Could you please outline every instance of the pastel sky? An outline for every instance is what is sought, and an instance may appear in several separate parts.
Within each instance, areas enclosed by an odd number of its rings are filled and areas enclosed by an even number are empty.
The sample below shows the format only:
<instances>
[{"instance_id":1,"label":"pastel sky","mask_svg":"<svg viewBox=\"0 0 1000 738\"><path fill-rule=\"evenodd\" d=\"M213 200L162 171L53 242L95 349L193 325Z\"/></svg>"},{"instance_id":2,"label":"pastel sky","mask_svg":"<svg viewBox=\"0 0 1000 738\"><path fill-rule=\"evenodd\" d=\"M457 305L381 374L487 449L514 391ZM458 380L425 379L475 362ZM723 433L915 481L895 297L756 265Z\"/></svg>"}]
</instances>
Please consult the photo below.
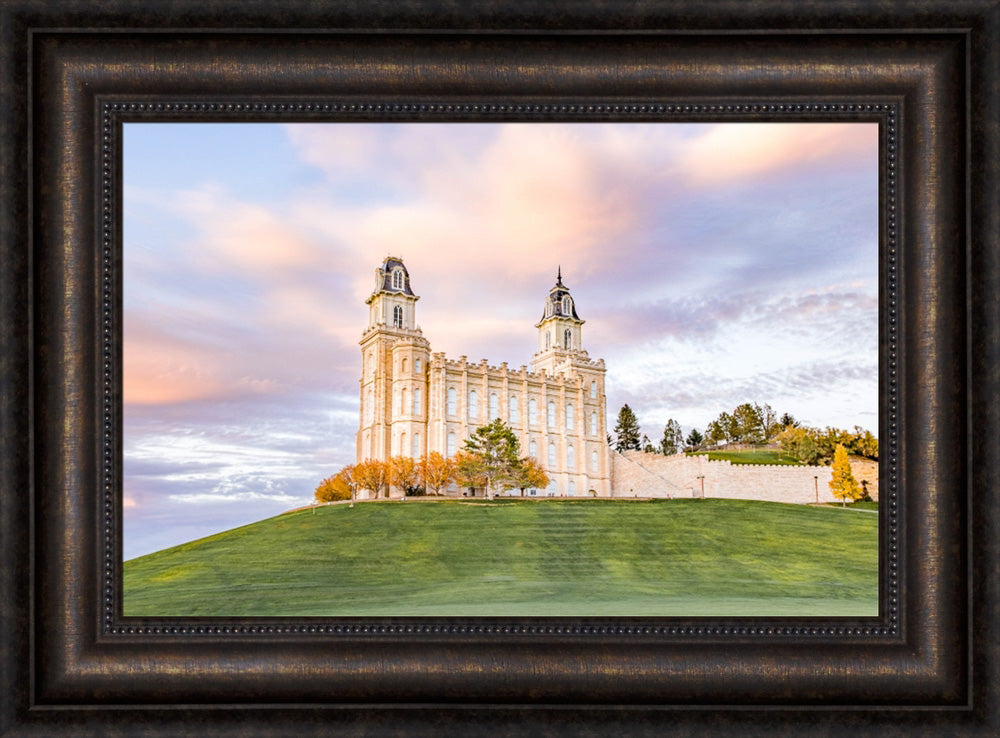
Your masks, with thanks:
<instances>
[{"instance_id":1,"label":"pastel sky","mask_svg":"<svg viewBox=\"0 0 1000 738\"><path fill-rule=\"evenodd\" d=\"M318 482L354 459L361 337L376 268L387 253L404 258L417 294L417 321L435 351L519 367L532 359L543 301L559 266L583 320L583 348L606 361L609 428L620 405L630 403L650 439L658 440L668 419L677 419L687 433L744 401L767 403L809 425L877 428L877 125L855 123L579 124L179 124L129 123L124 133L124 555L126 559L276 514L309 501Z\"/></svg>"}]
</instances>

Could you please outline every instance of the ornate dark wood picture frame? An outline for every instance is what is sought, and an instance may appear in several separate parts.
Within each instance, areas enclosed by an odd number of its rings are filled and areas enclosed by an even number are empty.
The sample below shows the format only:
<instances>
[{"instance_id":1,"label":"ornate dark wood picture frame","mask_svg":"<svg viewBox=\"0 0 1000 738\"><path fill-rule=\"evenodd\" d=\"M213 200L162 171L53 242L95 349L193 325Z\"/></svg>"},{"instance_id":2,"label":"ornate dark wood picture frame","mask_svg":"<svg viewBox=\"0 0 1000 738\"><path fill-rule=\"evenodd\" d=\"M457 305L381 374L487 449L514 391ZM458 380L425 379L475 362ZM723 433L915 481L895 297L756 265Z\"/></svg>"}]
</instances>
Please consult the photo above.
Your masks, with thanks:
<instances>
[{"instance_id":1,"label":"ornate dark wood picture frame","mask_svg":"<svg viewBox=\"0 0 1000 738\"><path fill-rule=\"evenodd\" d=\"M256 3L51 3L14 0L0 10L3 68L0 92L0 304L3 308L0 485L0 644L0 735L196 734L467 733L471 730L571 734L765 734L992 735L997 733L998 473L998 232L1000 1L915 2L888 12L861 2L650 3L623 10L588 1L557 13L538 2L507 2L467 9L442 3ZM880 321L881 512L880 611L878 618L186 619L121 617L121 295L120 130L126 120L421 120L433 117L459 120L845 119L878 121L881 130Z\"/></svg>"}]
</instances>

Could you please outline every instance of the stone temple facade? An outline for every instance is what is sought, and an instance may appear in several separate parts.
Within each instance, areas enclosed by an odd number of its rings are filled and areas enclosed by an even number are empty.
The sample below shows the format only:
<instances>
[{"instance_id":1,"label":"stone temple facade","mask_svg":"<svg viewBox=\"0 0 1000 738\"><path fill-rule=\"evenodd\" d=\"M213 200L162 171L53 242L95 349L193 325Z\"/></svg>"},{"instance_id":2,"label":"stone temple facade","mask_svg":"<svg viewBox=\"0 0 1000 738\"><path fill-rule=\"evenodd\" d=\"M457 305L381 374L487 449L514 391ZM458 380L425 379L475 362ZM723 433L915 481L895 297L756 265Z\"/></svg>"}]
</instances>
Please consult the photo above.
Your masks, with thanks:
<instances>
[{"instance_id":1,"label":"stone temple facade","mask_svg":"<svg viewBox=\"0 0 1000 738\"><path fill-rule=\"evenodd\" d=\"M529 365L514 370L505 364L470 363L464 355L453 361L434 351L417 324L415 310L419 297L413 292L408 271L400 258L390 256L376 269L374 291L368 299L369 323L361 338L362 366L357 461L404 456L418 458L434 451L452 457L476 428L501 416L519 437L522 454L537 458L552 481L547 489L526 491L531 496L611 496L611 452L606 441L605 361L590 359L582 344L582 326L573 297L562 281L560 268L556 282L545 298L542 317L536 325L538 348Z\"/></svg>"}]
</instances>

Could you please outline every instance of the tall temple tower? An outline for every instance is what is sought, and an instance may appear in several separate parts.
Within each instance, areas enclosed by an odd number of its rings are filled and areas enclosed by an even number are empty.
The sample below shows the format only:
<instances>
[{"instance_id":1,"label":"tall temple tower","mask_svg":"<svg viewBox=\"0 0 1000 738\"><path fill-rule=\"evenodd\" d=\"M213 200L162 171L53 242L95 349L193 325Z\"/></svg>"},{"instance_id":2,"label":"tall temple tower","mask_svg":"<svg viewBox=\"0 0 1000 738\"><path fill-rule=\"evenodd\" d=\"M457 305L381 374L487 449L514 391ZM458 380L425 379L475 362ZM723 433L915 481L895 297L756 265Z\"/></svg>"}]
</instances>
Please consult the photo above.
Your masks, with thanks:
<instances>
[{"instance_id":1,"label":"tall temple tower","mask_svg":"<svg viewBox=\"0 0 1000 738\"><path fill-rule=\"evenodd\" d=\"M369 324L360 341L363 362L360 386L360 419L357 437L357 462L369 458L386 459L395 455L421 457L426 450L427 390L428 363L430 348L415 320L415 305L419 297L412 291L409 275L401 258L387 256L376 270L374 291L365 303L369 306Z\"/></svg>"},{"instance_id":2,"label":"tall temple tower","mask_svg":"<svg viewBox=\"0 0 1000 738\"><path fill-rule=\"evenodd\" d=\"M584 322L577 313L574 301L567 287L563 284L559 267L555 285L551 288L545 301L542 318L536 325L538 332L538 351L532 359L532 370L536 372L544 370L551 375L568 369L574 359L585 358L587 353L583 350L581 328Z\"/></svg>"}]
</instances>

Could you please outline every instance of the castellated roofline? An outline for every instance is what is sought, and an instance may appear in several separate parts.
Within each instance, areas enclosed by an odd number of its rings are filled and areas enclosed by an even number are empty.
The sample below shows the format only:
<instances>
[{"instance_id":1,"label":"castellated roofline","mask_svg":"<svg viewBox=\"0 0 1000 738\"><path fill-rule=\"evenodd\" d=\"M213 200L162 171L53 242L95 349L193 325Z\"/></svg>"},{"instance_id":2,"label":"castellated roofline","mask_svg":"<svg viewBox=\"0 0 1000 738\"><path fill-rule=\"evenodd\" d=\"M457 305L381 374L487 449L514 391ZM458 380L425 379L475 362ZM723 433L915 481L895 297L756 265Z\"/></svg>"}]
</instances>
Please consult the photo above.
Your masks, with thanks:
<instances>
[{"instance_id":1,"label":"castellated roofline","mask_svg":"<svg viewBox=\"0 0 1000 738\"><path fill-rule=\"evenodd\" d=\"M503 361L499 366L490 364L484 359L477 362L469 362L465 355L456 360L447 359L443 352L436 352L431 354L431 368L441 368L458 372L486 373L498 377L506 376L512 378L543 382L548 381L570 381L566 372L560 371L550 373L544 369L537 372L531 372L525 364L516 369L509 367L507 363ZM595 361L587 359L577 359L569 368L593 369L599 371L604 371L606 367L602 358ZM583 378L578 375L575 379L578 383Z\"/></svg>"}]
</instances>

